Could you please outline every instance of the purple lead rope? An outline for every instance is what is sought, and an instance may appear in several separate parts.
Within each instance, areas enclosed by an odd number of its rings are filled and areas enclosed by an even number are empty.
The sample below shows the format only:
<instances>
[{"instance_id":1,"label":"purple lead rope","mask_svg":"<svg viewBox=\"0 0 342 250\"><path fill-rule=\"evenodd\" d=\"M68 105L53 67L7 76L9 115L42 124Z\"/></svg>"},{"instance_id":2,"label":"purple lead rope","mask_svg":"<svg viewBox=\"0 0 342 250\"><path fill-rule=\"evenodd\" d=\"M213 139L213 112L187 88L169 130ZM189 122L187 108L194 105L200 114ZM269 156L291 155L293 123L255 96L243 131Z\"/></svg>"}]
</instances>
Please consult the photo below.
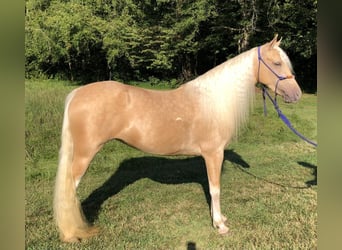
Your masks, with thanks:
<instances>
[{"instance_id":1,"label":"purple lead rope","mask_svg":"<svg viewBox=\"0 0 342 250\"><path fill-rule=\"evenodd\" d=\"M265 87L263 85L262 89L263 91L264 109L264 113L265 117L267 115L266 100L266 94L272 103L279 116L282 120L295 134L308 143L316 147L317 147L317 143L314 142L308 139L300 133L293 127L291 123L288 119L281 111L278 105L276 98L273 99L270 95Z\"/></svg>"}]
</instances>

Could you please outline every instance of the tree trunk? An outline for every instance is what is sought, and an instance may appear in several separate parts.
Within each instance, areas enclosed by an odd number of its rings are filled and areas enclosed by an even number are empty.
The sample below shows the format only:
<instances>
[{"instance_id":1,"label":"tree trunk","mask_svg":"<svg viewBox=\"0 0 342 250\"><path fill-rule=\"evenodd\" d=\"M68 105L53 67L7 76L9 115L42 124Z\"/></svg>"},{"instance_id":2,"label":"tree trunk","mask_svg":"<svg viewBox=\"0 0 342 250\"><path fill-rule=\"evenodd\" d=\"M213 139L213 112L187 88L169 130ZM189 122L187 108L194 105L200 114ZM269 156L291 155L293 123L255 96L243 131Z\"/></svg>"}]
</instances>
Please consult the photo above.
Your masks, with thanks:
<instances>
[{"instance_id":1,"label":"tree trunk","mask_svg":"<svg viewBox=\"0 0 342 250\"><path fill-rule=\"evenodd\" d=\"M240 3L243 18L241 19L245 22L243 22L243 26L241 29L241 37L238 41L238 53L240 53L248 49L249 47L249 43L250 37L256 30L256 24L258 16L257 15L257 11L256 0L239 0L239 5ZM245 21L248 20L248 22Z\"/></svg>"}]
</instances>

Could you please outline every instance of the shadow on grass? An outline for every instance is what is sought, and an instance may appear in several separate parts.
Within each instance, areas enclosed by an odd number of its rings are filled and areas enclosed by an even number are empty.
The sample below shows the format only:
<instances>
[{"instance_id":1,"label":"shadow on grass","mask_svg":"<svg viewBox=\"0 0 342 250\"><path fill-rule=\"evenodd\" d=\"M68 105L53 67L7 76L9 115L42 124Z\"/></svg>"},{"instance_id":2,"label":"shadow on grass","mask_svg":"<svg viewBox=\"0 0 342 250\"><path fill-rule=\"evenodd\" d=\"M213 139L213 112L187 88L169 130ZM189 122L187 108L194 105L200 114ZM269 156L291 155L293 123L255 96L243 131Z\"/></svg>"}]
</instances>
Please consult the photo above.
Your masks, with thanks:
<instances>
[{"instance_id":1,"label":"shadow on grass","mask_svg":"<svg viewBox=\"0 0 342 250\"><path fill-rule=\"evenodd\" d=\"M196 247L196 243L194 242L187 242L187 250L196 250L197 248Z\"/></svg>"},{"instance_id":2,"label":"shadow on grass","mask_svg":"<svg viewBox=\"0 0 342 250\"><path fill-rule=\"evenodd\" d=\"M208 205L210 204L210 196L206 170L204 161L202 157L193 157L182 159L172 159L161 157L147 156L145 157L141 157L128 159L122 162L116 172L100 187L92 192L82 203L84 213L89 222L94 222L97 218L102 205L107 199L123 190L127 186L143 178L147 178L165 184L199 183L202 186ZM243 168L249 168L249 165L236 153L232 150L224 150L224 159L238 165Z\"/></svg>"},{"instance_id":3,"label":"shadow on grass","mask_svg":"<svg viewBox=\"0 0 342 250\"><path fill-rule=\"evenodd\" d=\"M261 177L255 174L250 172L244 168L237 164L235 165L234 166L241 171L263 182L267 183L281 187L285 188L300 189L305 189L310 188L313 186L317 185L317 166L311 164L306 162L298 162L298 164L304 167L308 168L313 169L314 180L307 181L305 186L294 186L277 182L271 181L273 180L268 180L267 178Z\"/></svg>"},{"instance_id":4,"label":"shadow on grass","mask_svg":"<svg viewBox=\"0 0 342 250\"><path fill-rule=\"evenodd\" d=\"M297 163L306 168L312 169L313 171L314 179L306 182L307 185L309 186L313 186L317 185L317 166L314 165L306 162L299 162Z\"/></svg>"}]
</instances>

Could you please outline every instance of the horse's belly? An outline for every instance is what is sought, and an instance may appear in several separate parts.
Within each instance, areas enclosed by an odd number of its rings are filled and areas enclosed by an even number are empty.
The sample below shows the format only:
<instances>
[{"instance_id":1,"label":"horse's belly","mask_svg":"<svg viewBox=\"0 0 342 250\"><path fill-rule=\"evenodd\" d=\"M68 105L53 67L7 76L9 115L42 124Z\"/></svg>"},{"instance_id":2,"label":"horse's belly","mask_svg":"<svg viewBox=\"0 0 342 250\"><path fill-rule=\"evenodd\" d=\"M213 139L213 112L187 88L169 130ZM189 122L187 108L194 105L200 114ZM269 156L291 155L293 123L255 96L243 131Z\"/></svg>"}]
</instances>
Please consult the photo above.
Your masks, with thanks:
<instances>
[{"instance_id":1,"label":"horse's belly","mask_svg":"<svg viewBox=\"0 0 342 250\"><path fill-rule=\"evenodd\" d=\"M181 154L190 155L195 155L199 154L199 147L193 143L191 133L188 128L178 124L171 126L173 122L166 122L161 126L151 126L151 124L140 124L138 123L132 126L121 133L117 138L123 141L129 145L148 153L163 155L177 155Z\"/></svg>"}]
</instances>

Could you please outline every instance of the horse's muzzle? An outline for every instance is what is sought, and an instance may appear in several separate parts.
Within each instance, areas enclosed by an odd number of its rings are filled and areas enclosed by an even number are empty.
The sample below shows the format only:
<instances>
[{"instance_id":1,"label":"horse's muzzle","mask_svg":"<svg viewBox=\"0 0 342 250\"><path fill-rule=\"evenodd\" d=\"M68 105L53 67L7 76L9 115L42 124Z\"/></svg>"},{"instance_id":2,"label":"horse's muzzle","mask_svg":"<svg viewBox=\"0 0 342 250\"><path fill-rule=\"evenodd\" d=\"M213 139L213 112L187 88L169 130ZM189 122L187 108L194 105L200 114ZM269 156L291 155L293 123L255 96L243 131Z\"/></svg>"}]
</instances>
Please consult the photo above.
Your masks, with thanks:
<instances>
[{"instance_id":1,"label":"horse's muzzle","mask_svg":"<svg viewBox=\"0 0 342 250\"><path fill-rule=\"evenodd\" d=\"M301 97L302 95L302 91L298 88L294 89L296 90L285 91L284 90L282 95L284 99L284 102L289 103L294 103L298 101Z\"/></svg>"}]
</instances>

